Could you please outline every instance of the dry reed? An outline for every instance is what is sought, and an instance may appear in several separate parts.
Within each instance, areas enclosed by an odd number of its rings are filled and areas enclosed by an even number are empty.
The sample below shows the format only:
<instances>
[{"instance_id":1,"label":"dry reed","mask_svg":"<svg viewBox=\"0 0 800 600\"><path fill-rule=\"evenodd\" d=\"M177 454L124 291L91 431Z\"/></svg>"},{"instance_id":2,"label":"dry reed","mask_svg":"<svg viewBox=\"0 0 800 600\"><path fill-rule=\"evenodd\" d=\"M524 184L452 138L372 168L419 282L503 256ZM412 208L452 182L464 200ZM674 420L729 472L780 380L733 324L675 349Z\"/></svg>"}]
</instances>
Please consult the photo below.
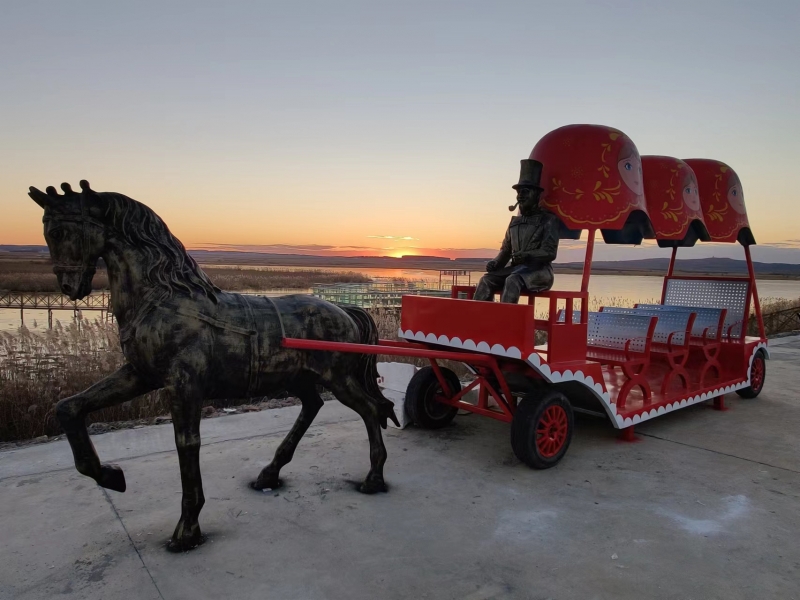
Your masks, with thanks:
<instances>
[{"instance_id":1,"label":"dry reed","mask_svg":"<svg viewBox=\"0 0 800 600\"><path fill-rule=\"evenodd\" d=\"M15 336L0 332L0 441L11 441L61 433L54 415L54 407L58 400L82 391L98 380L119 368L124 361L119 345L117 328L107 322L78 319L66 325L57 322L53 329L34 334L22 326ZM151 393L133 401L93 413L89 422L104 422L137 419L166 414L169 410L159 402L158 393Z\"/></svg>"},{"instance_id":2,"label":"dry reed","mask_svg":"<svg viewBox=\"0 0 800 600\"><path fill-rule=\"evenodd\" d=\"M204 270L219 289L234 291L249 291L283 289L307 290L315 284L348 283L368 283L372 279L362 273L319 270L285 269L258 269L234 267L205 267ZM58 286L50 261L16 260L0 260L0 289L19 292L59 292ZM108 290L108 278L105 269L99 268L91 284L94 290Z\"/></svg>"},{"instance_id":3,"label":"dry reed","mask_svg":"<svg viewBox=\"0 0 800 600\"><path fill-rule=\"evenodd\" d=\"M216 286L224 290L238 291L280 289L309 289L315 284L352 283L368 283L372 281L370 277L360 273L350 271L346 272L317 270L259 269L205 267L204 270Z\"/></svg>"}]
</instances>

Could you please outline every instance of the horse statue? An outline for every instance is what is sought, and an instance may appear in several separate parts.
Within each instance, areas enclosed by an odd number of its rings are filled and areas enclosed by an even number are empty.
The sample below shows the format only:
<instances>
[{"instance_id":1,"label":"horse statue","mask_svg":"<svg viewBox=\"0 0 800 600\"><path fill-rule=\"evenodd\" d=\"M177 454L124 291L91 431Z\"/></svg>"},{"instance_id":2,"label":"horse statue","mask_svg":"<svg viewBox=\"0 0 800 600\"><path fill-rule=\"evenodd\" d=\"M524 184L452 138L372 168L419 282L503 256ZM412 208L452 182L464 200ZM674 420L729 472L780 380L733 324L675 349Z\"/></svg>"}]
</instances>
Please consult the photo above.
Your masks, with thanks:
<instances>
[{"instance_id":1,"label":"horse statue","mask_svg":"<svg viewBox=\"0 0 800 600\"><path fill-rule=\"evenodd\" d=\"M286 389L303 403L299 416L272 459L250 485L257 490L280 487L279 471L290 461L299 442L323 404L316 387L321 385L363 418L369 438L371 468L358 490L367 494L387 491L382 470L387 456L381 433L390 418L397 424L392 403L380 394L375 355L286 349L280 342L287 337L369 344L377 344L377 329L372 317L361 308L335 305L305 294L271 298L223 292L215 286L164 223L149 207L121 194L93 191L84 179L79 193L62 183L63 196L50 186L45 193L31 186L29 195L44 211L44 234L61 291L75 301L88 295L99 257L107 264L112 309L120 330L120 340L126 365L81 393L58 401L56 415L68 438L77 470L107 489L123 492L127 489L123 472L117 465L101 463L86 429L85 418L90 412L125 402L153 390L162 389L171 409L182 484L181 517L167 546L170 551L186 551L204 542L198 519L204 500L199 462L201 409L205 401L216 399L244 399Z\"/></svg>"}]
</instances>

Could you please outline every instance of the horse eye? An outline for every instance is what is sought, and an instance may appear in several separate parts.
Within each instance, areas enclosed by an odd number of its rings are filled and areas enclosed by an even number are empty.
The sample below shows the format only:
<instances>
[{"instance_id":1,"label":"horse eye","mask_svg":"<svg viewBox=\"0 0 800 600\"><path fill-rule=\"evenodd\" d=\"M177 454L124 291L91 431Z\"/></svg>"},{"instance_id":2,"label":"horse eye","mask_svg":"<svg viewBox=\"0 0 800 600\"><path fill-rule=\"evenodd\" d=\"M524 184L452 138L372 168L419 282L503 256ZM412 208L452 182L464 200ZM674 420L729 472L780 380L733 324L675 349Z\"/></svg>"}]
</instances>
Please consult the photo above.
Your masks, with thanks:
<instances>
[{"instance_id":1,"label":"horse eye","mask_svg":"<svg viewBox=\"0 0 800 600\"><path fill-rule=\"evenodd\" d=\"M625 162L625 169L629 171L632 169L631 163L627 162L626 164Z\"/></svg>"},{"instance_id":2,"label":"horse eye","mask_svg":"<svg viewBox=\"0 0 800 600\"><path fill-rule=\"evenodd\" d=\"M56 241L61 239L63 235L63 233L61 229L56 229L50 232L49 231L49 236L51 239L56 240Z\"/></svg>"}]
</instances>

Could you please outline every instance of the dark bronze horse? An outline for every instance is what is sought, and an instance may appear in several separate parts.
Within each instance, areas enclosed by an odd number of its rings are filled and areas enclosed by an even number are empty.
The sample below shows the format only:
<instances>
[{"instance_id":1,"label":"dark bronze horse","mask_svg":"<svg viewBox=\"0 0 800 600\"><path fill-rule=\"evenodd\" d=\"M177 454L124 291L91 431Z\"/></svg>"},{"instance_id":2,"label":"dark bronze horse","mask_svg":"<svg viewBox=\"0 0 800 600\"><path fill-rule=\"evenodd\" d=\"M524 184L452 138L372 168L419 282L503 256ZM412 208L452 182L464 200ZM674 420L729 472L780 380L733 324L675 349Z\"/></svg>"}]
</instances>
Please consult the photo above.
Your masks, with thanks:
<instances>
[{"instance_id":1,"label":"dark bronze horse","mask_svg":"<svg viewBox=\"0 0 800 600\"><path fill-rule=\"evenodd\" d=\"M44 209L44 233L61 290L73 300L88 296L99 257L107 266L114 315L119 325L122 349L127 362L121 369L82 392L59 402L55 411L73 452L77 470L106 488L124 493L127 485L121 468L100 462L84 423L87 413L127 401L155 389L163 389L171 409L182 480L182 513L168 546L173 552L189 549L203 543L198 517L204 502L199 462L201 407L209 399L244 399L286 389L302 400L302 411L272 460L251 484L254 489L278 488L280 469L290 461L298 444L323 404L315 386L322 385L363 418L369 436L371 469L358 490L365 493L387 491L382 472L387 456L380 430L389 418L396 421L392 405L379 391L374 355L294 350L281 347L282 337L376 344L378 331L372 318L360 308L335 305L303 294L272 299L224 292L216 288L152 209L119 193L94 193L87 181L80 181L82 193L75 193L68 184L62 184L63 196L50 186L45 193L31 186L29 196Z\"/></svg>"}]
</instances>

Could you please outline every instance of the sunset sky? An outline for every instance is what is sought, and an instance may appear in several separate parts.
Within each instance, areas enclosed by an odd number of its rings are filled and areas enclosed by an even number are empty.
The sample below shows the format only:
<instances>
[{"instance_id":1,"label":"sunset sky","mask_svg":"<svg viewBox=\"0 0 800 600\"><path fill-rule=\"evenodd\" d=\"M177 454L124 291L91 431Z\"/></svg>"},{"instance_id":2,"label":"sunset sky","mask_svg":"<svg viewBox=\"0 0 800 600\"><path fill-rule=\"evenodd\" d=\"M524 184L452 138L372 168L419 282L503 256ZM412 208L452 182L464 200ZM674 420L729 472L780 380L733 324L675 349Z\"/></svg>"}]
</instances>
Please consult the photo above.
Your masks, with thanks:
<instances>
[{"instance_id":1,"label":"sunset sky","mask_svg":"<svg viewBox=\"0 0 800 600\"><path fill-rule=\"evenodd\" d=\"M599 123L619 128L633 139L641 154L715 158L733 166L742 180L751 226L760 245L799 249L800 75L800 5L797 1L547 2L385 2L376 0L360 2L40 1L4 2L0 30L0 244L42 244L41 211L26 195L27 189L87 178L96 190L121 192L151 206L189 248L263 246L287 252L323 247L320 252L374 255L428 254L486 256L499 246L508 220L521 160L544 133L568 123Z\"/></svg>"}]
</instances>

